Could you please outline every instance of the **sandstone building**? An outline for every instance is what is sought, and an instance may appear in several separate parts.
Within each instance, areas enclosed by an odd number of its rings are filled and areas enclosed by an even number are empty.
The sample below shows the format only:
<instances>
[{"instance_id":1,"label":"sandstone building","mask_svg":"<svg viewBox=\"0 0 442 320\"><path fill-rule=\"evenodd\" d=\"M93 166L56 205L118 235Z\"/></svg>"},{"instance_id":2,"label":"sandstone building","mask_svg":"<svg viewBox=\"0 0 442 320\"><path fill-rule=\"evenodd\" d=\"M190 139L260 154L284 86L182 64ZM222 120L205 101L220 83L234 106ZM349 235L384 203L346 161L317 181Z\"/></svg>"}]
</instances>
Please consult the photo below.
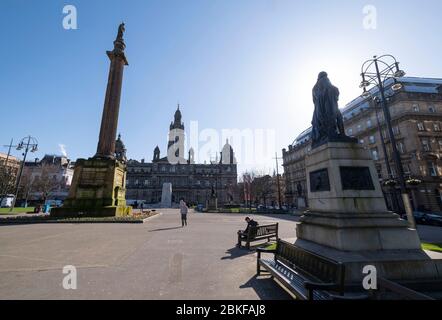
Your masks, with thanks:
<instances>
[{"instance_id":1,"label":"sandstone building","mask_svg":"<svg viewBox=\"0 0 442 320\"><path fill-rule=\"evenodd\" d=\"M172 202L176 204L183 197L189 204L205 204L214 189L217 194L219 206L235 202L235 190L237 183L237 165L232 146L227 141L223 148L218 161L214 161L209 164L196 164L194 158L194 151L191 147L185 155L184 136L184 126L179 106L174 115L174 119L169 128L169 139L167 147L167 155L163 157L158 146L153 150L153 157L151 162L128 160L127 165L126 197L130 204L134 202L150 204L157 204L161 202L162 190L164 183L172 183Z\"/></svg>"}]
</instances>

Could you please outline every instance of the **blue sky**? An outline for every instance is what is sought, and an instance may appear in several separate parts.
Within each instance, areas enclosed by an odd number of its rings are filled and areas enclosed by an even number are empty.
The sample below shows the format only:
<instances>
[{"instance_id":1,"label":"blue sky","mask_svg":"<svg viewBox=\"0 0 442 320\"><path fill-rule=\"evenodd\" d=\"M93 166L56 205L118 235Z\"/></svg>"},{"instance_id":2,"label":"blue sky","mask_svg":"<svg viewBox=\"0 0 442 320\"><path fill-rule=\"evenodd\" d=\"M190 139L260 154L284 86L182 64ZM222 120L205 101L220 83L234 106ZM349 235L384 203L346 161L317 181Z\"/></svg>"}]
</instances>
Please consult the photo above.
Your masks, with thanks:
<instances>
[{"instance_id":1,"label":"blue sky","mask_svg":"<svg viewBox=\"0 0 442 320\"><path fill-rule=\"evenodd\" d=\"M60 152L59 144L65 145L69 158L93 156L96 149L109 65L105 52L111 49L120 21L126 22L126 53L130 64L125 71L119 125L130 158L150 160L157 143L164 155L168 126L179 101L187 130L191 121L198 121L199 129L235 129L268 130L274 133L274 145L278 152L292 142L298 133L309 126L313 110L311 91L319 71L327 70L331 80L341 91L341 107L360 94L359 77L361 63L375 54L395 54L408 76L442 77L441 55L442 3L438 0L408 1L362 1L224 0L200 0L174 1L170 0L120 1L115 0L45 1L0 0L0 38L2 42L0 84L0 145L7 144L11 138L17 140L29 134L38 138L41 150L31 158ZM270 151L254 162L240 163L240 171L253 168L265 171L272 171L274 153ZM77 8L78 30L63 30L63 6L69 4ZM369 4L377 8L377 30L363 29L363 7Z\"/></svg>"}]
</instances>

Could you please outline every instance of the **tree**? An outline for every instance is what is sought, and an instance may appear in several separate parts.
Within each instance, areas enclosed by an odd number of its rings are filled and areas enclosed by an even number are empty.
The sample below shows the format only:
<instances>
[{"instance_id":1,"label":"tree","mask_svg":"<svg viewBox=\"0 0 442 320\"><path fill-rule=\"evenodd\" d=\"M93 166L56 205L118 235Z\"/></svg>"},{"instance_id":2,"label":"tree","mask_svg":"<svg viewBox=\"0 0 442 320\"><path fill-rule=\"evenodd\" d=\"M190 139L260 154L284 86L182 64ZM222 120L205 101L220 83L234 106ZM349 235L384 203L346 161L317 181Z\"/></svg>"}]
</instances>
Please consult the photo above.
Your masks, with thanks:
<instances>
[{"instance_id":1,"label":"tree","mask_svg":"<svg viewBox=\"0 0 442 320\"><path fill-rule=\"evenodd\" d=\"M50 194L61 189L63 186L63 182L58 179L60 167L58 165L42 163L40 166L39 175L36 175L33 184L33 191L40 195L40 196L44 203L48 198Z\"/></svg>"},{"instance_id":2,"label":"tree","mask_svg":"<svg viewBox=\"0 0 442 320\"><path fill-rule=\"evenodd\" d=\"M16 173L14 169L10 167L2 166L0 168L0 204L3 200L3 197L14 192L14 189L16 181Z\"/></svg>"}]
</instances>

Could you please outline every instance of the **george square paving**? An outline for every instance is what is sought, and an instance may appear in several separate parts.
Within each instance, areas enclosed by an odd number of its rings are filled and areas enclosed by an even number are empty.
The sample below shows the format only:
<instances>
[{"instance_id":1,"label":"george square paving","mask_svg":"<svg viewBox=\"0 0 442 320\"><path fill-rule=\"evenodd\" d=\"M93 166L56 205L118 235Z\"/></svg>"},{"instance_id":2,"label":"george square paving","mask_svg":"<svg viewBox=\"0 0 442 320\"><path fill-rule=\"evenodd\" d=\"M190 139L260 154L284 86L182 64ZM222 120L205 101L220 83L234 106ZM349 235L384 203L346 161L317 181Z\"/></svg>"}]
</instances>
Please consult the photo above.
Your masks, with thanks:
<instances>
[{"instance_id":1,"label":"george square paving","mask_svg":"<svg viewBox=\"0 0 442 320\"><path fill-rule=\"evenodd\" d=\"M236 248L236 231L245 227L244 214L217 214L189 212L188 227L181 228L179 210L161 208L161 213L143 224L49 224L6 226L0 226L0 299L239 299L243 300L260 299L290 299L289 295L268 277L255 278L256 268L256 254L252 251ZM261 225L279 222L281 238L295 238L296 217L287 215L252 215ZM61 270L68 264L77 267L78 286L76 290L65 290L62 285L64 275Z\"/></svg>"}]
</instances>

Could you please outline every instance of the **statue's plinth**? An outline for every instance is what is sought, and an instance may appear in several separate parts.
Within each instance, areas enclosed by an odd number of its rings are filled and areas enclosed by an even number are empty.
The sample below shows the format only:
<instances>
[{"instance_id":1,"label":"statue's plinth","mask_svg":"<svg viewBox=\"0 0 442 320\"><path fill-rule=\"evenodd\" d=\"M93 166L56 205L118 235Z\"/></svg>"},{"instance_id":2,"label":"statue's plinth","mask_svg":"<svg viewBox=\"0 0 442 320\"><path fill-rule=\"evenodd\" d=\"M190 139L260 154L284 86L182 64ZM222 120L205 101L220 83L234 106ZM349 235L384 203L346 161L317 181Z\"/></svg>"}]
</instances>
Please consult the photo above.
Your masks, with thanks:
<instances>
[{"instance_id":1,"label":"statue's plinth","mask_svg":"<svg viewBox=\"0 0 442 320\"><path fill-rule=\"evenodd\" d=\"M211 211L218 210L218 200L216 196L211 196L207 201L206 205L207 209L207 210Z\"/></svg>"},{"instance_id":2,"label":"statue's plinth","mask_svg":"<svg viewBox=\"0 0 442 320\"><path fill-rule=\"evenodd\" d=\"M80 216L93 217L125 216L131 213L131 207L126 206L125 192L126 170L125 165L118 160L112 159L94 157L87 159L78 159L75 166L74 175L68 197L64 202L63 206L59 208L55 208L51 210L51 216L56 217L76 217Z\"/></svg>"},{"instance_id":3,"label":"statue's plinth","mask_svg":"<svg viewBox=\"0 0 442 320\"><path fill-rule=\"evenodd\" d=\"M164 183L162 188L161 205L162 208L171 208L172 206L172 183Z\"/></svg>"},{"instance_id":4,"label":"statue's plinth","mask_svg":"<svg viewBox=\"0 0 442 320\"><path fill-rule=\"evenodd\" d=\"M356 143L344 143L335 142L325 144L311 151L306 158L306 167L308 191L308 196L310 208L301 219L301 223L297 230L298 237L340 250L352 251L361 250L411 249L420 249L420 241L416 231L408 228L407 222L400 219L398 215L387 211L381 188L373 162L368 151Z\"/></svg>"},{"instance_id":5,"label":"statue's plinth","mask_svg":"<svg viewBox=\"0 0 442 320\"><path fill-rule=\"evenodd\" d=\"M296 245L345 264L347 272L347 281L354 282L362 281L363 276L362 269L365 265L371 264L377 267L378 275L397 280L442 279L442 260L435 260L422 250L420 240L416 230L408 228L408 223L395 214L387 210L374 164L368 151L356 143L340 142L330 142L313 149L306 157L306 163L309 209L301 218L301 222L297 226L297 238Z\"/></svg>"}]
</instances>

